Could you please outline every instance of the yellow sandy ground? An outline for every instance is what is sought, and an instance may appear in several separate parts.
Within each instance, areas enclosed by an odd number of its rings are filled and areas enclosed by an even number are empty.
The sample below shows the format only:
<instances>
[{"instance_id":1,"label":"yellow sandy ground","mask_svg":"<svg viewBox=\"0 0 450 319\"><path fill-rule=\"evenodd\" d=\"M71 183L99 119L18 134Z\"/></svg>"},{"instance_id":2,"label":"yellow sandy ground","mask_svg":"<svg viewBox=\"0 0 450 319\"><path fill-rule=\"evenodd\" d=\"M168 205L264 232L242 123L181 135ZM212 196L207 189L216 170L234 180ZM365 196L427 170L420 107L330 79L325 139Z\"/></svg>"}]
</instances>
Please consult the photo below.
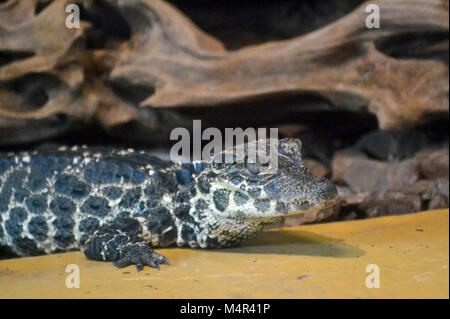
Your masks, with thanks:
<instances>
[{"instance_id":1,"label":"yellow sandy ground","mask_svg":"<svg viewBox=\"0 0 450 319\"><path fill-rule=\"evenodd\" d=\"M117 269L107 263L89 261L79 252L37 257L13 259L0 261L0 298L449 298L449 210L441 210L416 214L348 222L340 222L268 231L244 247L214 251L172 248L157 250L170 259L172 266L162 266L160 271L148 268L137 274L135 267ZM66 267L69 263L78 265L80 272L80 288L66 288ZM376 264L379 268L380 288L366 288L366 279L371 273L365 272L368 264Z\"/></svg>"}]
</instances>

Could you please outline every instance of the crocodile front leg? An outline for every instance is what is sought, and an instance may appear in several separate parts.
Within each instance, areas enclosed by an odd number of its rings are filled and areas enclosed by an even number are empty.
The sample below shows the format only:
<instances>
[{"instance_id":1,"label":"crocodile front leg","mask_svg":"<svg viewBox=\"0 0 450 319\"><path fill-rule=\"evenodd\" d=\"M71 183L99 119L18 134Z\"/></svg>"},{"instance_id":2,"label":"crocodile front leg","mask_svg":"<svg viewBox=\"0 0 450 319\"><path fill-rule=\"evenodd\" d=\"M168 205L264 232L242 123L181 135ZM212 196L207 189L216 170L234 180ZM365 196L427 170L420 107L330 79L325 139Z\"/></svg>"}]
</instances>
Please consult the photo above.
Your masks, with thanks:
<instances>
[{"instance_id":1,"label":"crocodile front leg","mask_svg":"<svg viewBox=\"0 0 450 319\"><path fill-rule=\"evenodd\" d=\"M169 264L169 260L165 257L155 252L144 240L140 234L131 228L118 228L116 224L106 224L100 228L89 237L82 246L82 250L88 259L100 261L112 261L114 266L120 268L135 264L137 269L140 272L146 265L158 269L160 264Z\"/></svg>"}]
</instances>

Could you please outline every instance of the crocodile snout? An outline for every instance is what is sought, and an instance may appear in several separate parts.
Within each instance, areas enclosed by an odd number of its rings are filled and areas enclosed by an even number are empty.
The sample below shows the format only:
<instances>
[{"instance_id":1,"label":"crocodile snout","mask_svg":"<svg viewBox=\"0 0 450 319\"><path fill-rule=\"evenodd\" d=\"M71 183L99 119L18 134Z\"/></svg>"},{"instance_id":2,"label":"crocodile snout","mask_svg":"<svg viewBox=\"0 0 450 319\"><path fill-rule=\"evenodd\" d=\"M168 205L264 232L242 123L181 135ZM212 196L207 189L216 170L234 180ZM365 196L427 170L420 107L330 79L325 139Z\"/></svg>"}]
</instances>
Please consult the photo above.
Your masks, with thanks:
<instances>
[{"instance_id":1,"label":"crocodile snout","mask_svg":"<svg viewBox=\"0 0 450 319\"><path fill-rule=\"evenodd\" d=\"M318 202L325 202L334 200L337 196L337 189L335 185L329 180L325 179L320 179L317 181L316 188L316 193L315 191L317 203Z\"/></svg>"}]
</instances>

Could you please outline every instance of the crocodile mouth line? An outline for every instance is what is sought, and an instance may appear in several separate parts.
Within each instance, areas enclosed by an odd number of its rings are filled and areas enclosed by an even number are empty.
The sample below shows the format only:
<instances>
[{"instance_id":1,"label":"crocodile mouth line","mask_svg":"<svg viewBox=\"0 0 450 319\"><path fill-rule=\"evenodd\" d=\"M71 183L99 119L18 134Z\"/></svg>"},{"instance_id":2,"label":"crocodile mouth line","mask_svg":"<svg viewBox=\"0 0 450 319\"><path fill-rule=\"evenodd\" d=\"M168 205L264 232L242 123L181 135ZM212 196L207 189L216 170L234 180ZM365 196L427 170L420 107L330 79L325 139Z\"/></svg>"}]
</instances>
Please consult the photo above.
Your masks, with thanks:
<instances>
[{"instance_id":1,"label":"crocodile mouth line","mask_svg":"<svg viewBox=\"0 0 450 319\"><path fill-rule=\"evenodd\" d=\"M330 208L336 205L336 198L332 198L332 199L327 200L319 205L310 207L308 209L302 210L296 209L288 210L288 212L287 213L283 215L283 217L290 216L296 216L301 215L307 213L315 212ZM309 201L306 201L303 200L299 201L295 201L286 203L287 207L294 206L305 203L309 203Z\"/></svg>"}]
</instances>

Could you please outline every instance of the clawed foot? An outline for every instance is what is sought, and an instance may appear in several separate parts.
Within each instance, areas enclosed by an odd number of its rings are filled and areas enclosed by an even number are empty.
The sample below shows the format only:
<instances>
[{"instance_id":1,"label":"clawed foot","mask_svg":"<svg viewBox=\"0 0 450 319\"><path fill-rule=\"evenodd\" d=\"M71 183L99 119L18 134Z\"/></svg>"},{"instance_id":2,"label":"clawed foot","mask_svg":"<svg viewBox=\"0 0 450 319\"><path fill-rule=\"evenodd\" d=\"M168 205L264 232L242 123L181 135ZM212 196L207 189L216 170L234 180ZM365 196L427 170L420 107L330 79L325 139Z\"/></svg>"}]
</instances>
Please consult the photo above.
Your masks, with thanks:
<instances>
[{"instance_id":1,"label":"clawed foot","mask_svg":"<svg viewBox=\"0 0 450 319\"><path fill-rule=\"evenodd\" d=\"M126 267L130 265L136 265L137 271L141 271L145 265L155 268L160 269L159 264L170 264L168 259L166 257L155 252L148 246L136 246L127 251L122 258L112 263L114 266L120 268Z\"/></svg>"}]
</instances>

